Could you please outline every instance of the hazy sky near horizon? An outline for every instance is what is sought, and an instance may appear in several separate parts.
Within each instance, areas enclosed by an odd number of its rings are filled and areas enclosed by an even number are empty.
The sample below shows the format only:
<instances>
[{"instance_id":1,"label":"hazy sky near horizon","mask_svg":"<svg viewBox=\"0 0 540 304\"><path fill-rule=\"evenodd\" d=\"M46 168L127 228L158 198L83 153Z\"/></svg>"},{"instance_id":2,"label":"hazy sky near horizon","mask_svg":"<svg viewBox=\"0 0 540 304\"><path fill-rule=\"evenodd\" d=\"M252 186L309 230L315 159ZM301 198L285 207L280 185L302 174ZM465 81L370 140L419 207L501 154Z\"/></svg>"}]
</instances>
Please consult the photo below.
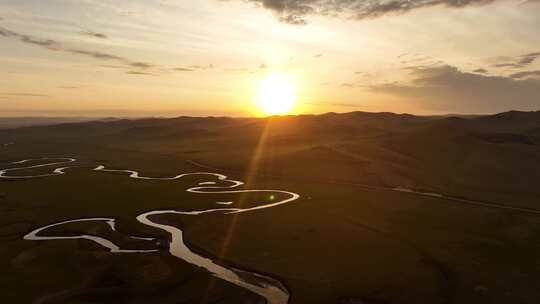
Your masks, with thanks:
<instances>
[{"instance_id":1,"label":"hazy sky near horizon","mask_svg":"<svg viewBox=\"0 0 540 304\"><path fill-rule=\"evenodd\" d=\"M491 113L509 110L540 110L540 1L484 0L203 0L196 1L150 0L1 0L0 8L0 116L64 116L69 115L102 116L250 115L256 113L253 100L256 83L270 73L284 73L296 80L298 103L294 113L344 112L353 110L404 112L423 114L458 113Z\"/></svg>"}]
</instances>

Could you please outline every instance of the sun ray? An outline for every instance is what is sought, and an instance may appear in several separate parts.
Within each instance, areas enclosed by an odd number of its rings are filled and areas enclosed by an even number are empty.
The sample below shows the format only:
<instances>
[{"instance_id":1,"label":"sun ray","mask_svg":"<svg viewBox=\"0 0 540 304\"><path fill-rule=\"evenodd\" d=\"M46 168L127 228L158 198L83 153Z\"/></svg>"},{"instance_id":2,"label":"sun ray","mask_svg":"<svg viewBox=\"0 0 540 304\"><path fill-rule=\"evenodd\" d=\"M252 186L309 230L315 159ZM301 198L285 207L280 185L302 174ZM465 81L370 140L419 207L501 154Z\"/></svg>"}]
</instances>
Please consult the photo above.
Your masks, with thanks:
<instances>
[{"instance_id":1,"label":"sun ray","mask_svg":"<svg viewBox=\"0 0 540 304\"><path fill-rule=\"evenodd\" d=\"M264 152L271 121L271 117L265 121L265 122L258 141L247 169L244 177L246 189L252 187L253 180L256 176L259 166L260 160ZM227 228L224 239L221 245L219 254L217 256L220 261L224 259L228 251L235 233L238 222L238 216L242 216L239 214L233 214L230 222ZM212 277L209 281L203 296L203 301L200 303L206 303L210 296L211 292L215 285L215 281ZM248 198L246 192L239 197L238 208L242 208Z\"/></svg>"}]
</instances>

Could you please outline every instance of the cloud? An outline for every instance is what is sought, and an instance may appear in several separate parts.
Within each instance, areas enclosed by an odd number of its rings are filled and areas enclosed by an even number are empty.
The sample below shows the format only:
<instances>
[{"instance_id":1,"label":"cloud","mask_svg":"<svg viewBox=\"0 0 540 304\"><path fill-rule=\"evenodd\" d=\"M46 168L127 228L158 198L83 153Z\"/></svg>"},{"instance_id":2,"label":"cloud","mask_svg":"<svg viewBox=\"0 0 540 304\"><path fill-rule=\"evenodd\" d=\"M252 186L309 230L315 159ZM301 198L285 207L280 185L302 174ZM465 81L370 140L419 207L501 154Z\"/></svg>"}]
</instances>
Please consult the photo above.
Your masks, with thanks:
<instances>
[{"instance_id":1,"label":"cloud","mask_svg":"<svg viewBox=\"0 0 540 304\"><path fill-rule=\"evenodd\" d=\"M433 57L416 53L413 54L409 53L405 53L398 56L397 57L399 60L400 65L404 65L403 69L407 69L411 68L413 69L418 66L421 65L425 66L430 65L440 65L441 61Z\"/></svg>"},{"instance_id":2,"label":"cloud","mask_svg":"<svg viewBox=\"0 0 540 304\"><path fill-rule=\"evenodd\" d=\"M379 75L379 73L377 72L355 71L354 74L355 75L357 79L361 79L362 80L357 80L353 83L349 83L356 87L361 87L365 86L366 82L369 81L370 81Z\"/></svg>"},{"instance_id":3,"label":"cloud","mask_svg":"<svg viewBox=\"0 0 540 304\"><path fill-rule=\"evenodd\" d=\"M390 95L399 98L404 98L410 102L417 103L425 109L449 112L471 112L482 113L504 111L510 109L533 110L540 108L540 79L518 77L490 76L464 72L455 67L448 65L433 67L419 67L411 72L412 82L408 84L396 83L381 84L370 86L369 91Z\"/></svg>"},{"instance_id":4,"label":"cloud","mask_svg":"<svg viewBox=\"0 0 540 304\"><path fill-rule=\"evenodd\" d=\"M39 46L44 47L51 50L61 50L61 44L53 40L39 39L31 36L18 33L2 27L0 27L0 36L8 38L15 38L25 43L31 44Z\"/></svg>"},{"instance_id":5,"label":"cloud","mask_svg":"<svg viewBox=\"0 0 540 304\"><path fill-rule=\"evenodd\" d=\"M515 79L520 79L532 77L535 78L535 77L540 78L540 70L536 70L534 71L524 71L511 74L509 77Z\"/></svg>"},{"instance_id":6,"label":"cloud","mask_svg":"<svg viewBox=\"0 0 540 304\"><path fill-rule=\"evenodd\" d=\"M68 52L73 54L82 55L96 59L105 60L112 60L125 62L129 62L129 60L119 56L106 53L104 53L96 51L92 51L76 49L60 49L63 51Z\"/></svg>"},{"instance_id":7,"label":"cloud","mask_svg":"<svg viewBox=\"0 0 540 304\"><path fill-rule=\"evenodd\" d=\"M402 53L398 55L397 58L400 59L401 58L409 55L409 53Z\"/></svg>"},{"instance_id":8,"label":"cloud","mask_svg":"<svg viewBox=\"0 0 540 304\"><path fill-rule=\"evenodd\" d=\"M488 72L488 70L481 68L477 68L479 69L476 69L472 72L482 74L487 74Z\"/></svg>"},{"instance_id":9,"label":"cloud","mask_svg":"<svg viewBox=\"0 0 540 304\"><path fill-rule=\"evenodd\" d=\"M126 74L135 75L154 75L154 74L146 72L136 71L127 71Z\"/></svg>"},{"instance_id":10,"label":"cloud","mask_svg":"<svg viewBox=\"0 0 540 304\"><path fill-rule=\"evenodd\" d=\"M83 35L93 37L93 38L108 39L108 36L104 34L88 30L80 32Z\"/></svg>"},{"instance_id":11,"label":"cloud","mask_svg":"<svg viewBox=\"0 0 540 304\"><path fill-rule=\"evenodd\" d=\"M177 71L186 72L191 72L195 70L190 68L178 67L180 68L174 68L173 70Z\"/></svg>"},{"instance_id":12,"label":"cloud","mask_svg":"<svg viewBox=\"0 0 540 304\"><path fill-rule=\"evenodd\" d=\"M333 15L344 16L361 20L364 19L376 18L387 15L394 15L403 14L421 8L435 6L443 6L453 8L460 8L473 5L485 5L498 0L245 0L249 2L255 3L262 7L273 11L282 22L293 24L301 25L306 23L306 17L310 15Z\"/></svg>"},{"instance_id":13,"label":"cloud","mask_svg":"<svg viewBox=\"0 0 540 304\"><path fill-rule=\"evenodd\" d=\"M155 65L147 63L141 62L129 62L129 65L135 68L145 69L149 69L150 68L155 67Z\"/></svg>"},{"instance_id":14,"label":"cloud","mask_svg":"<svg viewBox=\"0 0 540 304\"><path fill-rule=\"evenodd\" d=\"M185 67L180 67L174 68L171 70L175 71L186 72L203 71L206 70L211 70L215 69L215 68L214 64L210 64L206 65L193 65Z\"/></svg>"},{"instance_id":15,"label":"cloud","mask_svg":"<svg viewBox=\"0 0 540 304\"><path fill-rule=\"evenodd\" d=\"M530 53L518 56L515 58L510 58L504 57L501 59L505 62L501 63L497 63L493 64L493 67L502 68L522 68L526 67L531 64L539 57L540 57L540 52L532 52L534 53Z\"/></svg>"},{"instance_id":16,"label":"cloud","mask_svg":"<svg viewBox=\"0 0 540 304\"><path fill-rule=\"evenodd\" d=\"M100 66L100 67L112 69L124 69L129 68L123 65L104 64L103 64L101 65Z\"/></svg>"},{"instance_id":17,"label":"cloud","mask_svg":"<svg viewBox=\"0 0 540 304\"><path fill-rule=\"evenodd\" d=\"M307 23L307 21L301 16L290 14L292 15L283 15L279 18L281 22L294 25L306 25Z\"/></svg>"},{"instance_id":18,"label":"cloud","mask_svg":"<svg viewBox=\"0 0 540 304\"><path fill-rule=\"evenodd\" d=\"M60 44L57 42L53 40L43 40L35 39L31 37L24 36L21 39L23 42L40 46L47 48L51 50L60 50L61 48Z\"/></svg>"},{"instance_id":19,"label":"cloud","mask_svg":"<svg viewBox=\"0 0 540 304\"><path fill-rule=\"evenodd\" d=\"M115 61L126 66L125 68L131 68L148 69L156 66L149 63L134 61L124 57L108 53L91 50L72 48L68 47L61 43L54 40L37 38L29 35L23 34L1 27L0 28L0 36L7 38L17 39L22 42L45 48L51 51L70 53L71 54L89 57L94 59L108 61Z\"/></svg>"},{"instance_id":20,"label":"cloud","mask_svg":"<svg viewBox=\"0 0 540 304\"><path fill-rule=\"evenodd\" d=\"M212 64L209 64L205 66L197 65L192 65L188 67L195 70L202 70L213 69L216 67Z\"/></svg>"},{"instance_id":21,"label":"cloud","mask_svg":"<svg viewBox=\"0 0 540 304\"><path fill-rule=\"evenodd\" d=\"M534 52L536 53L531 53L520 56L519 61L518 59L518 64L523 65L527 65L532 63L540 56L540 52Z\"/></svg>"},{"instance_id":22,"label":"cloud","mask_svg":"<svg viewBox=\"0 0 540 304\"><path fill-rule=\"evenodd\" d=\"M27 93L2 93L4 94L0 94L1 95L6 96L10 96L27 97L37 97L39 98L50 97L50 95L43 94Z\"/></svg>"}]
</instances>

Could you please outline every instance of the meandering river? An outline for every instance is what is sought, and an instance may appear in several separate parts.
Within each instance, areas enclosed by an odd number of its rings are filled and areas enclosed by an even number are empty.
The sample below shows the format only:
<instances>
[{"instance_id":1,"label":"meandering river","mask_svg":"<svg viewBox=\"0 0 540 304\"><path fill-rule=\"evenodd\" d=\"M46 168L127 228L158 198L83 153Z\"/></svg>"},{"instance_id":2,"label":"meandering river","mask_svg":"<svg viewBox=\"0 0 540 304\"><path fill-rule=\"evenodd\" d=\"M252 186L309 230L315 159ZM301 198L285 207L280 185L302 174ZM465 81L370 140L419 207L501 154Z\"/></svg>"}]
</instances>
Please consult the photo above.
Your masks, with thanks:
<instances>
[{"instance_id":1,"label":"meandering river","mask_svg":"<svg viewBox=\"0 0 540 304\"><path fill-rule=\"evenodd\" d=\"M120 170L108 169L101 165L93 169L93 171L104 172L117 172L129 174L130 178L145 180L159 180L166 181L175 180L194 175L213 177L224 183L226 186L219 186L214 182L203 182L194 187L189 188L185 191L198 194L217 193L228 194L232 193L267 192L275 194L279 193L284 194L286 198L267 204L258 204L250 208L215 208L196 211L166 210L154 210L143 213L136 217L137 221L147 226L165 231L171 235L169 246L170 254L193 265L203 268L214 276L259 295L265 299L268 304L285 304L289 302L290 292L276 279L260 274L226 266L216 262L193 251L185 244L183 231L177 227L160 223L155 218L160 215L169 214L189 215L194 216L208 213L219 212L225 214L243 213L271 208L297 200L301 196L292 192L280 190L252 189L238 189L244 184L239 181L229 179L225 175L207 172L197 172L180 174L172 177L158 178L141 176L139 172L131 170ZM11 163L12 167L0 170L0 178L7 179L27 179L48 177L66 174L65 169L75 167L76 158L40 158L38 159L27 159ZM24 236L24 240L35 241L43 241L84 239L98 244L113 253L150 253L155 252L159 250L135 250L122 248L110 240L102 237L84 234L76 236L45 236L45 231L51 228L78 222L105 222L112 230L116 231L116 218L84 218L82 219L70 219L38 228ZM50 166L52 173L33 175L21 175L13 174L18 171L35 169ZM234 202L215 202L220 206L230 206ZM145 238L134 236L129 236L136 239L152 240L152 238Z\"/></svg>"}]
</instances>

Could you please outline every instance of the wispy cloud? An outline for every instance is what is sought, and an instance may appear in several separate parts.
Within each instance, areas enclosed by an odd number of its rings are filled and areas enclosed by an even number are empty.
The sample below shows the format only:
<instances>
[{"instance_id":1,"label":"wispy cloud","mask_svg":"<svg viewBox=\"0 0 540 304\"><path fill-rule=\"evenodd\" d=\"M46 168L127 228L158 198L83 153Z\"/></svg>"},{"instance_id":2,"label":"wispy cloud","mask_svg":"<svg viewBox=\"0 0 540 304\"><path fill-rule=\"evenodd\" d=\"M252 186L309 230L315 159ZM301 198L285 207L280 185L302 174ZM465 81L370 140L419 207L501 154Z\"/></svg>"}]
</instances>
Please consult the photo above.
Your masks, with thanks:
<instances>
[{"instance_id":1,"label":"wispy cloud","mask_svg":"<svg viewBox=\"0 0 540 304\"><path fill-rule=\"evenodd\" d=\"M84 50L76 49L63 49L65 48L59 50L78 55L82 55L96 59L105 60L112 60L119 61L125 63L130 63L130 61L125 58L115 55L112 54L95 51Z\"/></svg>"},{"instance_id":2,"label":"wispy cloud","mask_svg":"<svg viewBox=\"0 0 540 304\"><path fill-rule=\"evenodd\" d=\"M192 65L188 67L195 70L204 70L213 69L216 67L212 64L207 64L209 65Z\"/></svg>"},{"instance_id":3,"label":"wispy cloud","mask_svg":"<svg viewBox=\"0 0 540 304\"><path fill-rule=\"evenodd\" d=\"M489 71L483 68L479 68L477 69L476 69L472 72L482 74L487 74L488 72Z\"/></svg>"},{"instance_id":4,"label":"wispy cloud","mask_svg":"<svg viewBox=\"0 0 540 304\"><path fill-rule=\"evenodd\" d=\"M206 65L193 65L181 67L174 68L172 69L173 71L188 72L198 71L211 70L215 69L215 65L213 64L210 64Z\"/></svg>"},{"instance_id":5,"label":"wispy cloud","mask_svg":"<svg viewBox=\"0 0 540 304\"><path fill-rule=\"evenodd\" d=\"M369 72L361 71L358 71L354 72L354 74L359 76L362 77L372 77L373 75L373 73Z\"/></svg>"},{"instance_id":6,"label":"wispy cloud","mask_svg":"<svg viewBox=\"0 0 540 304\"><path fill-rule=\"evenodd\" d=\"M95 31L85 30L87 31L83 31L79 32L83 35L88 36L95 38L103 39L107 39L110 38L106 35L102 33L94 32Z\"/></svg>"},{"instance_id":7,"label":"wispy cloud","mask_svg":"<svg viewBox=\"0 0 540 304\"><path fill-rule=\"evenodd\" d=\"M172 70L183 72L190 72L194 71L194 69L182 67L177 67L179 68L175 68Z\"/></svg>"},{"instance_id":8,"label":"wispy cloud","mask_svg":"<svg viewBox=\"0 0 540 304\"><path fill-rule=\"evenodd\" d=\"M6 96L23 97L35 97L39 98L52 97L49 95L45 94L27 93L0 93L1 96Z\"/></svg>"},{"instance_id":9,"label":"wispy cloud","mask_svg":"<svg viewBox=\"0 0 540 304\"><path fill-rule=\"evenodd\" d=\"M24 34L1 27L0 28L0 36L7 38L17 39L22 42L45 48L51 51L68 53L87 57L98 60L109 61L115 61L122 64L128 68L148 69L154 67L156 65L148 63L131 60L131 59L113 54L92 50L69 47L55 40L38 38L33 36Z\"/></svg>"},{"instance_id":10,"label":"wispy cloud","mask_svg":"<svg viewBox=\"0 0 540 304\"><path fill-rule=\"evenodd\" d=\"M410 53L405 53L398 56L399 64L403 65L405 69L414 69L418 66L427 66L432 65L432 66L444 64L441 61L433 57L416 53L412 54Z\"/></svg>"},{"instance_id":11,"label":"wispy cloud","mask_svg":"<svg viewBox=\"0 0 540 304\"><path fill-rule=\"evenodd\" d=\"M514 73L509 76L510 77L514 79L533 78L540 78L540 70L536 70L534 71L525 71Z\"/></svg>"},{"instance_id":12,"label":"wispy cloud","mask_svg":"<svg viewBox=\"0 0 540 304\"><path fill-rule=\"evenodd\" d=\"M131 67L143 69L147 69L155 67L155 66L156 65L143 62L130 62L129 64Z\"/></svg>"},{"instance_id":13,"label":"wispy cloud","mask_svg":"<svg viewBox=\"0 0 540 304\"><path fill-rule=\"evenodd\" d=\"M531 64L539 57L540 57L540 52L532 52L534 53L530 53L518 56L515 58L503 58L502 62L493 64L493 67L500 68L522 68L526 67Z\"/></svg>"},{"instance_id":14,"label":"wispy cloud","mask_svg":"<svg viewBox=\"0 0 540 304\"><path fill-rule=\"evenodd\" d=\"M136 71L127 71L126 74L135 75L154 75L154 74L146 72Z\"/></svg>"}]
</instances>

